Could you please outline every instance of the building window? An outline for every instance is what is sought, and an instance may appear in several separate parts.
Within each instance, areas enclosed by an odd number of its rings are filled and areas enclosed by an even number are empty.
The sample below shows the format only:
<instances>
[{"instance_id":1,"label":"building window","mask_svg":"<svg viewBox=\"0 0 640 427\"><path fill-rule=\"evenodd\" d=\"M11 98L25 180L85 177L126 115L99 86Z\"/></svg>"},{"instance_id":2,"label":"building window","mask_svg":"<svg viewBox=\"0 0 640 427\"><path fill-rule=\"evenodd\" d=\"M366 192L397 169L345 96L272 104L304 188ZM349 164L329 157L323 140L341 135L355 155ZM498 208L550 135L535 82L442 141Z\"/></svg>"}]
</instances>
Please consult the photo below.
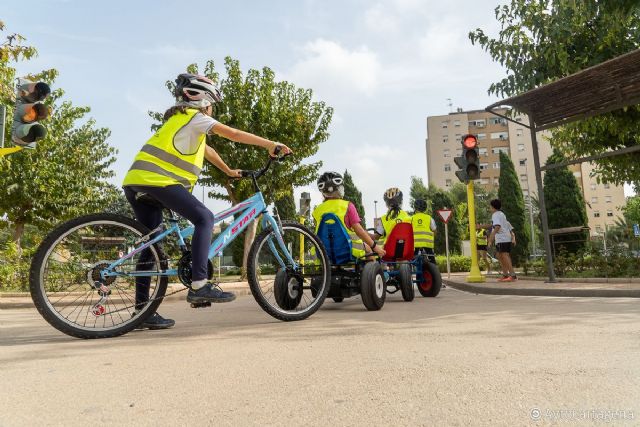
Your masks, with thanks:
<instances>
[{"instance_id":1,"label":"building window","mask_svg":"<svg viewBox=\"0 0 640 427\"><path fill-rule=\"evenodd\" d=\"M525 196L525 197L529 195L529 191L527 190L522 190L523 196Z\"/></svg>"},{"instance_id":2,"label":"building window","mask_svg":"<svg viewBox=\"0 0 640 427\"><path fill-rule=\"evenodd\" d=\"M594 211L593 215L595 219L596 218L599 218L600 216L600 212L598 211Z\"/></svg>"},{"instance_id":3,"label":"building window","mask_svg":"<svg viewBox=\"0 0 640 427\"><path fill-rule=\"evenodd\" d=\"M599 225L596 226L596 230L598 233L602 233L602 227Z\"/></svg>"},{"instance_id":4,"label":"building window","mask_svg":"<svg viewBox=\"0 0 640 427\"><path fill-rule=\"evenodd\" d=\"M492 152L495 154L502 152L508 155L509 153L509 148L507 147L494 147L493 149L492 147Z\"/></svg>"},{"instance_id":5,"label":"building window","mask_svg":"<svg viewBox=\"0 0 640 427\"><path fill-rule=\"evenodd\" d=\"M487 170L488 168L488 163L480 163L480 170Z\"/></svg>"},{"instance_id":6,"label":"building window","mask_svg":"<svg viewBox=\"0 0 640 427\"><path fill-rule=\"evenodd\" d=\"M489 123L493 125L499 125L497 124L505 125L507 124L506 119L497 117L493 117L489 119Z\"/></svg>"},{"instance_id":7,"label":"building window","mask_svg":"<svg viewBox=\"0 0 640 427\"><path fill-rule=\"evenodd\" d=\"M470 127L473 127L484 128L486 124L485 120L476 120L472 121L469 121L468 123Z\"/></svg>"},{"instance_id":8,"label":"building window","mask_svg":"<svg viewBox=\"0 0 640 427\"><path fill-rule=\"evenodd\" d=\"M488 152L487 148L479 148L479 155L481 155L488 156Z\"/></svg>"},{"instance_id":9,"label":"building window","mask_svg":"<svg viewBox=\"0 0 640 427\"><path fill-rule=\"evenodd\" d=\"M450 154L450 150L448 149L444 149L443 152L443 157L451 157Z\"/></svg>"},{"instance_id":10,"label":"building window","mask_svg":"<svg viewBox=\"0 0 640 427\"><path fill-rule=\"evenodd\" d=\"M458 143L458 141L462 141L462 137L461 139L462 135L461 134L457 134L455 135L455 139Z\"/></svg>"},{"instance_id":11,"label":"building window","mask_svg":"<svg viewBox=\"0 0 640 427\"><path fill-rule=\"evenodd\" d=\"M499 177L494 177L494 184L495 186L499 186Z\"/></svg>"},{"instance_id":12,"label":"building window","mask_svg":"<svg viewBox=\"0 0 640 427\"><path fill-rule=\"evenodd\" d=\"M605 183L604 185L604 189L608 189L610 188L610 184L609 183Z\"/></svg>"},{"instance_id":13,"label":"building window","mask_svg":"<svg viewBox=\"0 0 640 427\"><path fill-rule=\"evenodd\" d=\"M527 181L528 177L527 174L521 174L520 176L520 180L523 181Z\"/></svg>"},{"instance_id":14,"label":"building window","mask_svg":"<svg viewBox=\"0 0 640 427\"><path fill-rule=\"evenodd\" d=\"M489 184L489 180L487 179L480 179L480 184L483 185L487 185Z\"/></svg>"},{"instance_id":15,"label":"building window","mask_svg":"<svg viewBox=\"0 0 640 427\"><path fill-rule=\"evenodd\" d=\"M491 138L493 139L497 139L505 141L508 140L508 132L495 132L491 133Z\"/></svg>"},{"instance_id":16,"label":"building window","mask_svg":"<svg viewBox=\"0 0 640 427\"><path fill-rule=\"evenodd\" d=\"M605 196L605 202L607 203L611 203L612 201L612 197L610 196Z\"/></svg>"},{"instance_id":17,"label":"building window","mask_svg":"<svg viewBox=\"0 0 640 427\"><path fill-rule=\"evenodd\" d=\"M484 133L478 133L477 135L477 139L480 140L486 139L486 134Z\"/></svg>"},{"instance_id":18,"label":"building window","mask_svg":"<svg viewBox=\"0 0 640 427\"><path fill-rule=\"evenodd\" d=\"M607 212L607 217L613 217L613 211L609 210Z\"/></svg>"},{"instance_id":19,"label":"building window","mask_svg":"<svg viewBox=\"0 0 640 427\"><path fill-rule=\"evenodd\" d=\"M518 122L522 122L523 118L522 120L522 117L518 117L520 116L516 117L515 121Z\"/></svg>"},{"instance_id":20,"label":"building window","mask_svg":"<svg viewBox=\"0 0 640 427\"><path fill-rule=\"evenodd\" d=\"M443 121L442 124L442 128L444 129L448 128L448 121Z\"/></svg>"},{"instance_id":21,"label":"building window","mask_svg":"<svg viewBox=\"0 0 640 427\"><path fill-rule=\"evenodd\" d=\"M462 156L462 149L457 149L456 152L456 156Z\"/></svg>"},{"instance_id":22,"label":"building window","mask_svg":"<svg viewBox=\"0 0 640 427\"><path fill-rule=\"evenodd\" d=\"M444 143L448 143L448 136L446 135L444 135L442 141Z\"/></svg>"},{"instance_id":23,"label":"building window","mask_svg":"<svg viewBox=\"0 0 640 427\"><path fill-rule=\"evenodd\" d=\"M446 172L451 171L451 165L449 164L445 164L444 167L444 171Z\"/></svg>"},{"instance_id":24,"label":"building window","mask_svg":"<svg viewBox=\"0 0 640 427\"><path fill-rule=\"evenodd\" d=\"M492 166L493 166L494 169L500 169L500 162L494 162Z\"/></svg>"},{"instance_id":25,"label":"building window","mask_svg":"<svg viewBox=\"0 0 640 427\"><path fill-rule=\"evenodd\" d=\"M446 187L451 187L452 185L452 180L450 179L446 179L445 184Z\"/></svg>"},{"instance_id":26,"label":"building window","mask_svg":"<svg viewBox=\"0 0 640 427\"><path fill-rule=\"evenodd\" d=\"M518 144L518 147L517 148L519 152L521 152L525 151L525 147L524 144Z\"/></svg>"},{"instance_id":27,"label":"building window","mask_svg":"<svg viewBox=\"0 0 640 427\"><path fill-rule=\"evenodd\" d=\"M454 127L460 127L460 122L459 120L455 120L454 123Z\"/></svg>"},{"instance_id":28,"label":"building window","mask_svg":"<svg viewBox=\"0 0 640 427\"><path fill-rule=\"evenodd\" d=\"M590 185L590 189L593 191L597 190L596 189L596 184L591 183L593 184Z\"/></svg>"},{"instance_id":29,"label":"building window","mask_svg":"<svg viewBox=\"0 0 640 427\"><path fill-rule=\"evenodd\" d=\"M591 203L594 204L598 203L598 197L592 197L591 199Z\"/></svg>"},{"instance_id":30,"label":"building window","mask_svg":"<svg viewBox=\"0 0 640 427\"><path fill-rule=\"evenodd\" d=\"M517 130L516 128L516 136L523 136L524 133L522 128L518 128Z\"/></svg>"},{"instance_id":31,"label":"building window","mask_svg":"<svg viewBox=\"0 0 640 427\"><path fill-rule=\"evenodd\" d=\"M526 159L520 159L519 161L519 165L522 166L526 166Z\"/></svg>"}]
</instances>

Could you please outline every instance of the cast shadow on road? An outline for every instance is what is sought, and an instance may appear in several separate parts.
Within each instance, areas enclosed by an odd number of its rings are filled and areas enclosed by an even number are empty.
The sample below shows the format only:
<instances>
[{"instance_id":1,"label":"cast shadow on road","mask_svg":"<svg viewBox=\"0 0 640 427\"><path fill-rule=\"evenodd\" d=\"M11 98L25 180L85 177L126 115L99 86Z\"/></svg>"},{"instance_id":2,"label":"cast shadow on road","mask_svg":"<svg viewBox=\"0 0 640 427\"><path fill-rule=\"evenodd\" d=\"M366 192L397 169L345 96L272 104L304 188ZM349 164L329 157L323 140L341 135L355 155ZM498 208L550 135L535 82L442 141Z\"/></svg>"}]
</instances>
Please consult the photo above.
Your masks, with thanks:
<instances>
[{"instance_id":1,"label":"cast shadow on road","mask_svg":"<svg viewBox=\"0 0 640 427\"><path fill-rule=\"evenodd\" d=\"M543 335L559 325L583 325L601 327L603 319L608 326L624 323L638 324L637 302L629 299L599 299L595 305L593 299L581 298L512 297L469 294L447 289L437 298L417 298L408 304L398 296L389 296L383 309L378 312L367 312L357 297L338 304L330 300L311 318L301 322L280 322L263 313L255 304L245 304L237 307L215 308L194 312L179 306L172 307L175 311L171 313L178 323L175 328L163 331L134 331L124 336L107 340L81 340L66 336L48 328L36 333L33 326L24 326L19 320L1 328L0 347L13 347L19 353L1 359L5 364L22 360L65 358L69 353L98 351L105 344L122 348L141 345L163 347L169 339L172 345L206 339L218 342L226 340L265 340L279 342L308 342L327 337L341 338L368 335L379 336L404 334L435 342L457 336L461 339L472 335L490 338L529 337ZM599 310L597 323L592 320L594 309ZM60 350L60 343L65 343L64 350ZM446 327L446 338L442 333Z\"/></svg>"}]
</instances>

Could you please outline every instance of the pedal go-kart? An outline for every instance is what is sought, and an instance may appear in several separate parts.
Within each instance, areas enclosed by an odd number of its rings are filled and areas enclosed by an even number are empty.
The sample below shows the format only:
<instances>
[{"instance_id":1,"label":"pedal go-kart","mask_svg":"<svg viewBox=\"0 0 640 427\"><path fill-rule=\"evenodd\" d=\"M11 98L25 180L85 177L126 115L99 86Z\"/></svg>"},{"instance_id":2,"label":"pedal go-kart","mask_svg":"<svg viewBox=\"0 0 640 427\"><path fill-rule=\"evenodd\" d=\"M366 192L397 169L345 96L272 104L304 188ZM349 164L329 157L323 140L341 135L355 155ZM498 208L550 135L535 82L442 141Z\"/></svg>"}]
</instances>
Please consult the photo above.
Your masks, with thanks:
<instances>
[{"instance_id":1,"label":"pedal go-kart","mask_svg":"<svg viewBox=\"0 0 640 427\"><path fill-rule=\"evenodd\" d=\"M335 214L329 213L322 216L317 233L326 250L331 266L331 280L327 297L339 303L346 299L361 294L362 301L367 310L372 311L380 310L383 306L386 298L386 283L384 271L380 260L369 260L377 254L367 254L361 258L355 258L352 254L352 243L347 230ZM275 286L285 289L283 279L280 279L280 286ZM276 275L276 283L279 279Z\"/></svg>"},{"instance_id":2,"label":"pedal go-kart","mask_svg":"<svg viewBox=\"0 0 640 427\"><path fill-rule=\"evenodd\" d=\"M392 294L401 291L403 299L407 301L413 300L415 294L413 283L417 284L418 290L423 297L435 297L439 294L442 284L441 275L436 263L435 256L421 251L414 251L413 226L408 223L397 223L386 240L384 247L386 254L382 261L383 265L388 267L385 272L387 287L387 292Z\"/></svg>"}]
</instances>

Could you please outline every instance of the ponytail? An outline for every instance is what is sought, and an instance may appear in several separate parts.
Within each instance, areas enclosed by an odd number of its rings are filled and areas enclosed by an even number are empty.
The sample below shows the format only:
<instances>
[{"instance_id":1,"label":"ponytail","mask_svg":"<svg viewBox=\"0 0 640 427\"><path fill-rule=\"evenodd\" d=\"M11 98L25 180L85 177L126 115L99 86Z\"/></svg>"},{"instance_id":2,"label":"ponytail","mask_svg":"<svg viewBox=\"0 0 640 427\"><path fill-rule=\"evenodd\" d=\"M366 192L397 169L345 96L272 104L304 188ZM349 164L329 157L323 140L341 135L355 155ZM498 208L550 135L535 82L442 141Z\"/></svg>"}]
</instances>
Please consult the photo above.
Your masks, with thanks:
<instances>
[{"instance_id":1,"label":"ponytail","mask_svg":"<svg viewBox=\"0 0 640 427\"><path fill-rule=\"evenodd\" d=\"M200 108L196 108L185 105L175 105L166 110L163 117L164 123L168 120L173 116L178 113L182 114L186 114L186 111L188 108L195 109L206 115L206 113L207 107Z\"/></svg>"}]
</instances>

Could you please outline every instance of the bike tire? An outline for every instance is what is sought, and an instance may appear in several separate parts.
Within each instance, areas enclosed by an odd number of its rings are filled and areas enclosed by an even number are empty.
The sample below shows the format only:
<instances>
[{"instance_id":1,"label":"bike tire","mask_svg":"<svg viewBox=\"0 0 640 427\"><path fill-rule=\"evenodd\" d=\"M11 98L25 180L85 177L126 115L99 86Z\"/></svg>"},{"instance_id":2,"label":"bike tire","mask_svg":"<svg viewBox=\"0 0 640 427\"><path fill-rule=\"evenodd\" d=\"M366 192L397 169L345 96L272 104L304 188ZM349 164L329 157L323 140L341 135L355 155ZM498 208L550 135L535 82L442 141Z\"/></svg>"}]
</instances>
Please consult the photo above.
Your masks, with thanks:
<instances>
[{"instance_id":1,"label":"bike tire","mask_svg":"<svg viewBox=\"0 0 640 427\"><path fill-rule=\"evenodd\" d=\"M413 284L412 273L412 267L408 264L401 264L399 270L399 278L401 293L404 301L409 302L413 300L415 296L415 292Z\"/></svg>"},{"instance_id":2,"label":"bike tire","mask_svg":"<svg viewBox=\"0 0 640 427\"><path fill-rule=\"evenodd\" d=\"M316 295L315 300L308 308L301 312L293 313L283 309L276 304L271 304L263 293L260 285L259 272L259 266L257 260L259 256L259 251L263 246L266 240L273 232L272 228L267 228L260 233L255 239L250 249L247 260L247 272L249 285L254 298L263 310L276 319L284 321L296 321L306 319L318 310L323 304L328 292L331 279L330 263L324 246L318 237L307 227L299 223L292 221L282 221L282 228L286 235L286 230L292 229L296 229L301 232L308 238L313 240L316 251L316 258L321 261L322 274L325 279L322 283L313 282L322 287L315 290Z\"/></svg>"},{"instance_id":3,"label":"bike tire","mask_svg":"<svg viewBox=\"0 0 640 427\"><path fill-rule=\"evenodd\" d=\"M31 263L29 281L31 297L38 311L46 321L59 331L71 336L84 339L108 338L119 336L131 331L137 327L156 311L162 300L158 299L146 305L129 320L119 326L111 328L94 329L74 326L62 320L58 313L50 303L42 282L45 267L55 245L74 230L78 229L82 226L100 222L110 224L121 225L138 232L142 236L149 234L150 230L140 223L131 218L120 215L107 213L99 213L79 217L63 223L50 232L37 249ZM162 276L158 282L154 298L160 298L164 296L169 278ZM166 268L166 257L156 243L153 247L163 268Z\"/></svg>"}]
</instances>

